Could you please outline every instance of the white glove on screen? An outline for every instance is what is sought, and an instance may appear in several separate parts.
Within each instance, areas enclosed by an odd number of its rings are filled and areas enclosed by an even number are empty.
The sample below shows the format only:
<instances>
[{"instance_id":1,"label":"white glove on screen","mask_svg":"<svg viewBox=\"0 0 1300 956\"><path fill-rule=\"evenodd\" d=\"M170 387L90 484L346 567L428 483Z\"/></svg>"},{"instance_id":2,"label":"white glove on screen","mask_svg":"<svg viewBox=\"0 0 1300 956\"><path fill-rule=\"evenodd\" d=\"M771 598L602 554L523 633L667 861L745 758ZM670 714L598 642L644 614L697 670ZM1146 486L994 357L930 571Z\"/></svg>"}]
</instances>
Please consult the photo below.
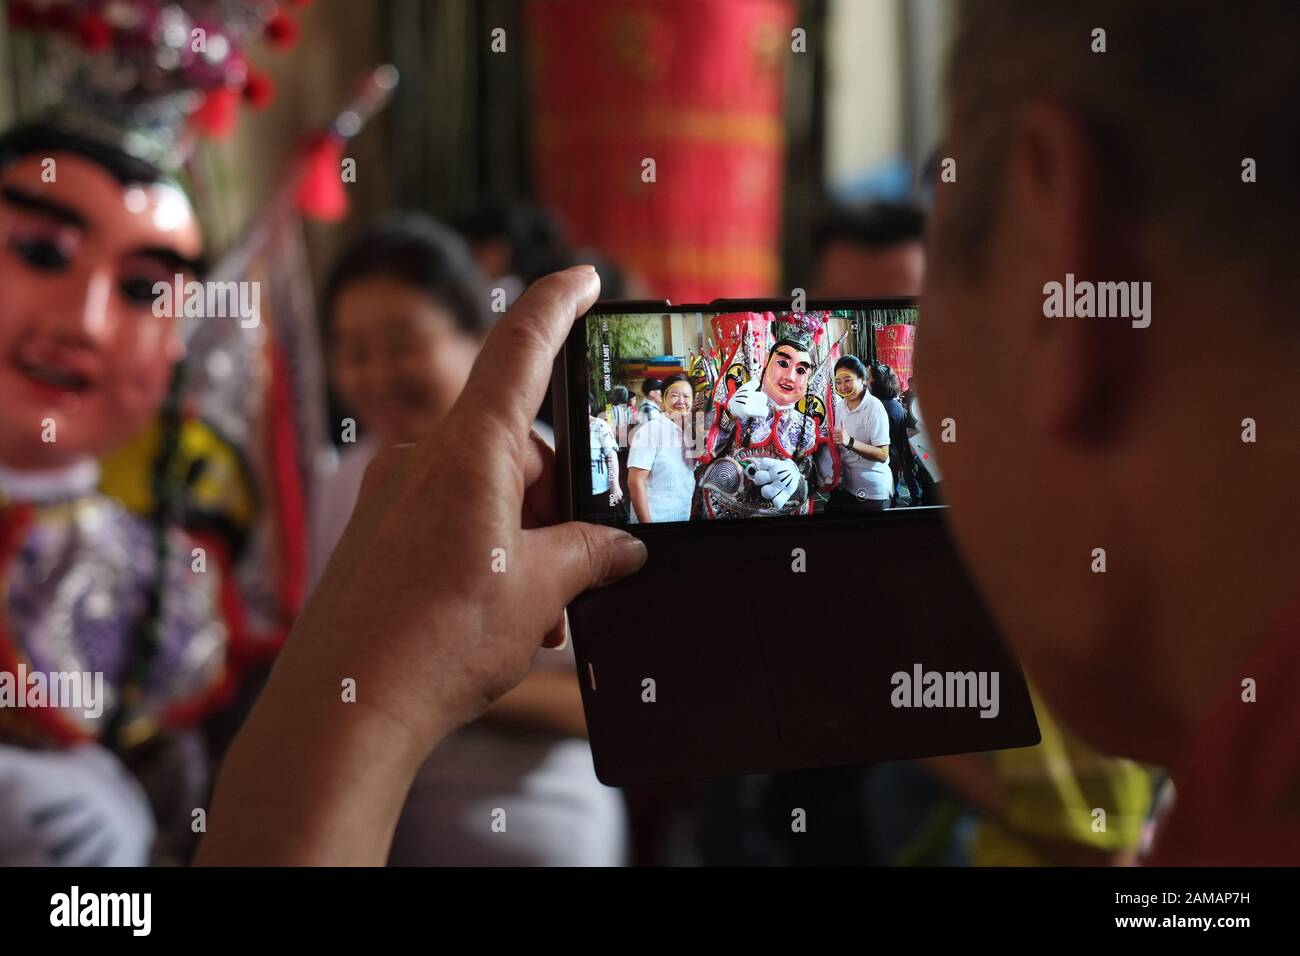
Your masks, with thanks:
<instances>
[{"instance_id":1,"label":"white glove on screen","mask_svg":"<svg viewBox=\"0 0 1300 956\"><path fill-rule=\"evenodd\" d=\"M762 496L768 500L777 508L782 508L799 489L801 477L800 471L793 461L786 459L760 459L750 464L747 473L756 486L760 486Z\"/></svg>"},{"instance_id":2,"label":"white glove on screen","mask_svg":"<svg viewBox=\"0 0 1300 956\"><path fill-rule=\"evenodd\" d=\"M767 396L761 389L761 382L756 378L750 380L737 388L727 403L727 410L734 418L752 418L765 416L769 410L769 402Z\"/></svg>"}]
</instances>

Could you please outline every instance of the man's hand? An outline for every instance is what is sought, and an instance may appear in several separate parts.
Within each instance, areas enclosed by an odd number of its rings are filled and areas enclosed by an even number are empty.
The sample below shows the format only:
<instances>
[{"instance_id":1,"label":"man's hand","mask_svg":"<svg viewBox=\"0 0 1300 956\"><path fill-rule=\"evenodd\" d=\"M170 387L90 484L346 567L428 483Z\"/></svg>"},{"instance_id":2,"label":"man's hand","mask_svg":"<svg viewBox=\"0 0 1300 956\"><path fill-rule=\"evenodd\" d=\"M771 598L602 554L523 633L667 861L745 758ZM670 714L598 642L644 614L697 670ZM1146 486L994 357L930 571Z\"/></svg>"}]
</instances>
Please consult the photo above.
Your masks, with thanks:
<instances>
[{"instance_id":1,"label":"man's hand","mask_svg":"<svg viewBox=\"0 0 1300 956\"><path fill-rule=\"evenodd\" d=\"M765 416L769 410L768 398L761 388L761 383L756 377L739 386L728 401L726 407L729 413L736 418L752 418Z\"/></svg>"},{"instance_id":2,"label":"man's hand","mask_svg":"<svg viewBox=\"0 0 1300 956\"><path fill-rule=\"evenodd\" d=\"M531 287L490 334L460 398L439 427L417 444L384 450L368 468L352 519L222 772L200 859L205 862L382 862L413 773L442 736L477 716L526 675L539 644L563 642L563 608L580 592L624 577L644 564L645 546L623 531L580 523L556 524L551 452L529 430L548 384L552 362L574 320L595 302L600 286L594 271L583 267L543 278Z\"/></svg>"},{"instance_id":3,"label":"man's hand","mask_svg":"<svg viewBox=\"0 0 1300 956\"><path fill-rule=\"evenodd\" d=\"M430 725L435 712L455 727L472 719L524 676L543 637L553 628L556 645L563 642L563 609L577 594L635 571L644 561L644 545L623 531L576 523L550 528L557 519L552 453L530 430L548 385L554 358L574 320L594 302L600 287L594 271L573 270L540 280L519 301L488 338L464 392L439 428L417 445L390 449L377 457L368 470L354 514L303 622L330 622L335 632L349 631L346 654L386 683L392 715L416 734L429 737L446 729ZM398 661L379 660L374 641L384 648Z\"/></svg>"}]
</instances>

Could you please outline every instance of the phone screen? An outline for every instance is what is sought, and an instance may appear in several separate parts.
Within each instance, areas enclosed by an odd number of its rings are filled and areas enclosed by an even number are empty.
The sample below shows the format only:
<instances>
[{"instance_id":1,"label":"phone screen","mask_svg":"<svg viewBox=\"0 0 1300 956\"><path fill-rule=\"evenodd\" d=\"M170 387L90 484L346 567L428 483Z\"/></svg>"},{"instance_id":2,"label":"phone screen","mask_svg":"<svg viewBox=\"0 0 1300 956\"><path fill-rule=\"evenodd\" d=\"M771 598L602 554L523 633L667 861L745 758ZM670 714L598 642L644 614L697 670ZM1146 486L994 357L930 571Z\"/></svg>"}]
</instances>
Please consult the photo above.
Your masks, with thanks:
<instances>
[{"instance_id":1,"label":"phone screen","mask_svg":"<svg viewBox=\"0 0 1300 956\"><path fill-rule=\"evenodd\" d=\"M574 483L577 518L618 525L675 523L754 518L837 516L942 504L941 478L916 391L911 367L918 309L910 304L815 311L673 311L590 314L585 317L586 395L577 394L588 405L589 471L578 467Z\"/></svg>"}]
</instances>

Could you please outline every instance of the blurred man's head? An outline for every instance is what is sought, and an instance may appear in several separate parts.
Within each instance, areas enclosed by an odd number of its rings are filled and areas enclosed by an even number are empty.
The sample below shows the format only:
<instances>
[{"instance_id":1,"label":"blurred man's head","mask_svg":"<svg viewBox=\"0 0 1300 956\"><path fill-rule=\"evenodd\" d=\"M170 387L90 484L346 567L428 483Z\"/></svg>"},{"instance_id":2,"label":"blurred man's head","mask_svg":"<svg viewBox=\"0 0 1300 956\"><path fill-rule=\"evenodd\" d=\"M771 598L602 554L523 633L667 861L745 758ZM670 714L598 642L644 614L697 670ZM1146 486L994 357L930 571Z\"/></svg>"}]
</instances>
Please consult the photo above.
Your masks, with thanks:
<instances>
[{"instance_id":1,"label":"blurred man's head","mask_svg":"<svg viewBox=\"0 0 1300 956\"><path fill-rule=\"evenodd\" d=\"M838 209L829 214L817 228L814 243L814 283L811 294L816 298L841 298L914 296L920 294L924 268L923 238L925 218L919 207L909 203L877 203L860 210Z\"/></svg>"},{"instance_id":2,"label":"blurred man's head","mask_svg":"<svg viewBox=\"0 0 1300 956\"><path fill-rule=\"evenodd\" d=\"M564 231L554 217L537 206L524 202L489 201L457 220L454 225L468 243L476 265L483 276L491 282L509 275L516 276L526 285L546 274L564 266L562 262L568 246Z\"/></svg>"},{"instance_id":3,"label":"blurred man's head","mask_svg":"<svg viewBox=\"0 0 1300 956\"><path fill-rule=\"evenodd\" d=\"M1181 746L1188 727L1296 586L1293 552L1284 542L1297 531L1290 495L1280 515L1268 489L1252 481L1246 501L1236 496L1243 468L1294 471L1297 398L1279 385L1300 361L1294 229L1300 218L1300 115L1279 93L1300 89L1300 6L1290 0L1252 5L1248 13L1226 17L1219 2L1176 0L983 0L961 4L948 82L948 138L941 151L956 179L937 183L919 353L931 421L953 420L957 440L940 449L955 530L994 609L1029 671L1070 723L1103 746L1162 759ZM1138 328L1125 318L1046 318L1044 285L1076 281L1151 283L1150 327ZM1242 419L1255 416L1279 429L1267 443L1243 444ZM1237 369L1233 390L1208 388L1204 370ZM1247 158L1257 163L1258 183L1242 180Z\"/></svg>"}]
</instances>

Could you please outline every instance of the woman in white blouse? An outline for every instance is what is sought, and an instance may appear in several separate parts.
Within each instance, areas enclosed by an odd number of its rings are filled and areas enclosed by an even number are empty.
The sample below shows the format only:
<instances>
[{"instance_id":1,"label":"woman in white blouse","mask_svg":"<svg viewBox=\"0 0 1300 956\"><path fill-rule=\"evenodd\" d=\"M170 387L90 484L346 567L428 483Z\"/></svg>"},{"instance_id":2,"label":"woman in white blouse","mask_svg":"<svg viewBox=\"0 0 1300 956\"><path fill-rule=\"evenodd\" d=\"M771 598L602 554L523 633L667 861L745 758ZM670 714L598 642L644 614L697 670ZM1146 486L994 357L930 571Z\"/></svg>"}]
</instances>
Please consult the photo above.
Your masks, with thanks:
<instances>
[{"instance_id":1,"label":"woman in white blouse","mask_svg":"<svg viewBox=\"0 0 1300 956\"><path fill-rule=\"evenodd\" d=\"M882 403L868 391L866 366L855 356L849 355L837 360L834 372L837 438L841 459L841 475L839 485L831 492L827 512L876 511L888 509L894 486L889 463L890 432L888 415Z\"/></svg>"}]
</instances>

